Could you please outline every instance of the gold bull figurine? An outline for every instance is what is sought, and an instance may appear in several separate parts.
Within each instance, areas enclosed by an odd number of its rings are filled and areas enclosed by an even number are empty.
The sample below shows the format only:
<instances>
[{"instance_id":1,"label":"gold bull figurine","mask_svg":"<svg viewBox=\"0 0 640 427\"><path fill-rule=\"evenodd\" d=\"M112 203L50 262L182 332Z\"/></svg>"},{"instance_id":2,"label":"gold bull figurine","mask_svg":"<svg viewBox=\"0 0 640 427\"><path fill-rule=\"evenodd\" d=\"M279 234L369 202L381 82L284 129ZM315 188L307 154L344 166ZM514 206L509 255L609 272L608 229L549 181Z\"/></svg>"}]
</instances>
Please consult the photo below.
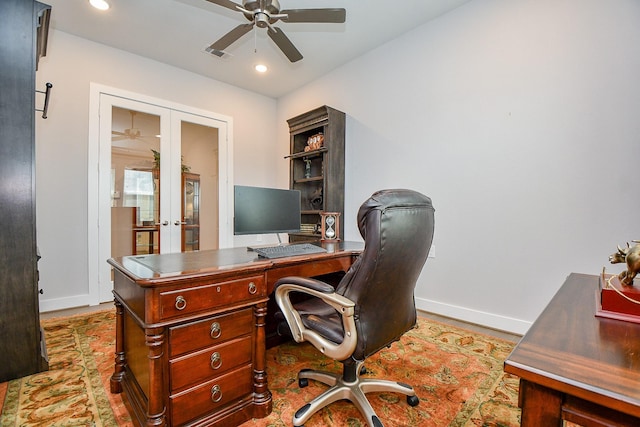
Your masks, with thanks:
<instances>
[{"instance_id":1,"label":"gold bull figurine","mask_svg":"<svg viewBox=\"0 0 640 427\"><path fill-rule=\"evenodd\" d=\"M618 251L609 256L609 260L612 264L619 263L626 263L627 269L619 274L618 277L621 283L626 286L633 286L633 281L640 270L640 245L637 244L632 247L627 242L627 248L622 248L618 245L617 247ZM637 243L640 241L635 240L632 242Z\"/></svg>"}]
</instances>

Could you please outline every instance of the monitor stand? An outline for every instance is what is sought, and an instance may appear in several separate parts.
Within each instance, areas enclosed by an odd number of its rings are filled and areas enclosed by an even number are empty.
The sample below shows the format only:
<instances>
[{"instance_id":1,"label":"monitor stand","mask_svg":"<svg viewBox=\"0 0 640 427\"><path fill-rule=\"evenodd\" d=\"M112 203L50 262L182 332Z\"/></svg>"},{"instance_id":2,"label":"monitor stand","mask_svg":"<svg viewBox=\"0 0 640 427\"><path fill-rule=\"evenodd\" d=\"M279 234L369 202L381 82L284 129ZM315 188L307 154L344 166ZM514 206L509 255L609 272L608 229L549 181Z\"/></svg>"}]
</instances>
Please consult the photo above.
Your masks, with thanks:
<instances>
[{"instance_id":1,"label":"monitor stand","mask_svg":"<svg viewBox=\"0 0 640 427\"><path fill-rule=\"evenodd\" d=\"M247 251L254 251L256 248L274 246L272 245L266 244L268 245L253 246L249 246L247 247ZM279 233L275 233L278 239L278 245L276 246L283 246Z\"/></svg>"}]
</instances>

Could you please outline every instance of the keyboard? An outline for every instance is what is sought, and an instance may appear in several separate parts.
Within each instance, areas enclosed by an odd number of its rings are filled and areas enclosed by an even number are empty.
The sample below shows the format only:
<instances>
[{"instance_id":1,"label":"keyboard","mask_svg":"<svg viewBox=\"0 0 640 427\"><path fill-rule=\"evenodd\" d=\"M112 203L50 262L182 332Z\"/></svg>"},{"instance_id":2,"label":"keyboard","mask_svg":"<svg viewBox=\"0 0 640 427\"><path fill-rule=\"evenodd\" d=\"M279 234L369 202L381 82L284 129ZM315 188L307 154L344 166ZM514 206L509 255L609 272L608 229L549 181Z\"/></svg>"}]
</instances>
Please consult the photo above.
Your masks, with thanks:
<instances>
[{"instance_id":1,"label":"keyboard","mask_svg":"<svg viewBox=\"0 0 640 427\"><path fill-rule=\"evenodd\" d=\"M261 257L270 259L293 256L326 252L326 249L309 243L302 243L300 244L294 244L268 247L254 248L254 251Z\"/></svg>"}]
</instances>

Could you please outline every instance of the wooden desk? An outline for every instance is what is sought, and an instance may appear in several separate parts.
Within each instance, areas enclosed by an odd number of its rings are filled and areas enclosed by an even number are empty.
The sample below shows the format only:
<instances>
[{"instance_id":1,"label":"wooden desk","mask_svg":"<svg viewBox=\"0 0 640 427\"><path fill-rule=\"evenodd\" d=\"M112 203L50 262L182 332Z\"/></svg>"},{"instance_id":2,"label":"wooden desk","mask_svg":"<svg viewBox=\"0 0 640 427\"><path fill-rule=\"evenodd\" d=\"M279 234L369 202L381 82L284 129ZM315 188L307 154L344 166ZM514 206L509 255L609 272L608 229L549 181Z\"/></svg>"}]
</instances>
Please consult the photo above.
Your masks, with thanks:
<instances>
[{"instance_id":1,"label":"wooden desk","mask_svg":"<svg viewBox=\"0 0 640 427\"><path fill-rule=\"evenodd\" d=\"M595 317L596 299L599 277L574 273L570 275L564 284L507 359L504 367L505 371L520 376L519 406L522 410L521 426L525 427L532 426L561 426L563 419L588 427L595 426L640 426L640 325L611 319Z\"/></svg>"},{"instance_id":2,"label":"wooden desk","mask_svg":"<svg viewBox=\"0 0 640 427\"><path fill-rule=\"evenodd\" d=\"M241 248L158 255L131 256L108 260L114 268L114 293L117 317L115 369L111 379L111 393L125 392L125 401L136 424L143 426L236 426L251 418L261 418L271 413L272 403L266 375L265 323L268 297L279 278L292 275L316 276L348 270L362 249L362 244L345 242L338 244L326 244L327 253L268 260L257 258L254 252Z\"/></svg>"}]
</instances>

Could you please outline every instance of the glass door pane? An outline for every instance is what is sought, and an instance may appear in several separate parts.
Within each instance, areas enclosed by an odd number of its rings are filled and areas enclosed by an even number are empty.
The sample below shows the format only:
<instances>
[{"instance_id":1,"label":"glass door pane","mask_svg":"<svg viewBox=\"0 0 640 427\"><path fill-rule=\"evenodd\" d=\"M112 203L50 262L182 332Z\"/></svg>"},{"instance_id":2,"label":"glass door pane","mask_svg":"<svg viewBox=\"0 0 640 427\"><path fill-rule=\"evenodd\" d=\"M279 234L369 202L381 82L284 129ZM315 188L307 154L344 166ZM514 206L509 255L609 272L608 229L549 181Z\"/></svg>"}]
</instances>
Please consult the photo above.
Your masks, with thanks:
<instances>
[{"instance_id":1,"label":"glass door pane","mask_svg":"<svg viewBox=\"0 0 640 427\"><path fill-rule=\"evenodd\" d=\"M215 249L219 248L219 194L218 145L219 131L214 120L184 113L174 112L172 116L172 130L174 125L180 129L179 135L181 158L182 189L181 236L181 251Z\"/></svg>"},{"instance_id":2,"label":"glass door pane","mask_svg":"<svg viewBox=\"0 0 640 427\"><path fill-rule=\"evenodd\" d=\"M160 116L130 109L112 106L111 163L112 182L111 187L111 257L117 257L129 255L160 253L160 139Z\"/></svg>"}]
</instances>

